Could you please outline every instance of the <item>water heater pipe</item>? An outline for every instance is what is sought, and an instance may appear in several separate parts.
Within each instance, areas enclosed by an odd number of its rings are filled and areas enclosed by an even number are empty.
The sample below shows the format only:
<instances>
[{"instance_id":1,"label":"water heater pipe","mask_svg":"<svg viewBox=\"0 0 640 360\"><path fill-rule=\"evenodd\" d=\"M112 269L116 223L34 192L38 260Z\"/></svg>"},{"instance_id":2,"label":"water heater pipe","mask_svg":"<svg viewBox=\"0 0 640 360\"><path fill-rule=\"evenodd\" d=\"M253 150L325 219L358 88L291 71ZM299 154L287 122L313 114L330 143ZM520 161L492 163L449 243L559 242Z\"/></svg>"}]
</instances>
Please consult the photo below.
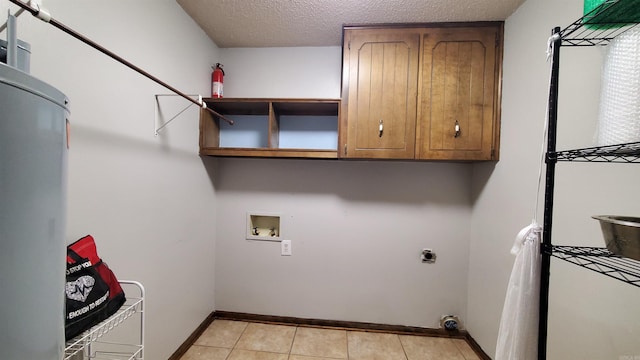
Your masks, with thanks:
<instances>
[{"instance_id":1,"label":"water heater pipe","mask_svg":"<svg viewBox=\"0 0 640 360\"><path fill-rule=\"evenodd\" d=\"M13 15L15 18L19 17L24 11L25 10L21 8ZM0 33L4 31L7 27L8 25L8 21L1 25L0 26ZM11 16L10 12L9 11L9 16Z\"/></svg>"},{"instance_id":2,"label":"water heater pipe","mask_svg":"<svg viewBox=\"0 0 640 360\"><path fill-rule=\"evenodd\" d=\"M31 13L34 16L48 23L71 36L90 46L133 70L155 82L180 96L193 103L210 112L215 116L222 119L231 125L235 124L233 120L229 119L215 111L208 108L206 104L201 97L195 100L161 80L102 46L70 28L54 19L51 15L37 4L35 4L35 8L18 0L8 0L12 3Z\"/></svg>"},{"instance_id":3,"label":"water heater pipe","mask_svg":"<svg viewBox=\"0 0 640 360\"><path fill-rule=\"evenodd\" d=\"M18 58L17 54L18 46L17 48L16 20L15 16L9 14L7 22L7 59L6 64L11 67L17 68Z\"/></svg>"}]
</instances>

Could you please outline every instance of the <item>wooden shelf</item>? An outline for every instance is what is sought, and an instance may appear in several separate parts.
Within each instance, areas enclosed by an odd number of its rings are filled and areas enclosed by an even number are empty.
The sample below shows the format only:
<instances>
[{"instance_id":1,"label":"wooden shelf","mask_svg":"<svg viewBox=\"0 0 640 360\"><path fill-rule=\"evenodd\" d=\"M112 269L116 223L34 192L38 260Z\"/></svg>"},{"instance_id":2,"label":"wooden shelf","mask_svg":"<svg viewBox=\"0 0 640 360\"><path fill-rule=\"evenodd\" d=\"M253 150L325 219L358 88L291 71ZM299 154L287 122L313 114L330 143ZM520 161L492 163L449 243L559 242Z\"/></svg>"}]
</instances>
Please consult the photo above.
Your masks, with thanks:
<instances>
[{"instance_id":1,"label":"wooden shelf","mask_svg":"<svg viewBox=\"0 0 640 360\"><path fill-rule=\"evenodd\" d=\"M297 149L281 149L259 148L205 148L200 151L201 155L225 157L263 157L286 158L314 158L337 159L337 151L331 150L319 150Z\"/></svg>"},{"instance_id":2,"label":"wooden shelf","mask_svg":"<svg viewBox=\"0 0 640 360\"><path fill-rule=\"evenodd\" d=\"M222 121L204 109L200 112L200 154L208 156L235 157L319 158L332 159L338 158L337 151L340 100L330 99L298 99L230 98L214 99L204 99L209 108L233 120L236 124L230 125Z\"/></svg>"},{"instance_id":3,"label":"wooden shelf","mask_svg":"<svg viewBox=\"0 0 640 360\"><path fill-rule=\"evenodd\" d=\"M269 115L269 103L267 100L255 99L228 99L224 98L222 99L203 99L207 104L208 107L221 114L226 115Z\"/></svg>"}]
</instances>

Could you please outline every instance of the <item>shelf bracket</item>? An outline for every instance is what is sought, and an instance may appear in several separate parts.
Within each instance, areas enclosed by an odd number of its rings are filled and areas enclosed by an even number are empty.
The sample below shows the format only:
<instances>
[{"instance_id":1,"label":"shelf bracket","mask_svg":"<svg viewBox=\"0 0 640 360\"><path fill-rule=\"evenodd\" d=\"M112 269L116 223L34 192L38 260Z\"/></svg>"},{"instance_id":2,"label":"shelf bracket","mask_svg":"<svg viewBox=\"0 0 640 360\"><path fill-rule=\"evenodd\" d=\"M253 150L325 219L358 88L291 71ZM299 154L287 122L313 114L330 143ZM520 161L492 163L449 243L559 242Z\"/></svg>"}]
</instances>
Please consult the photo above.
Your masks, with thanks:
<instances>
[{"instance_id":1,"label":"shelf bracket","mask_svg":"<svg viewBox=\"0 0 640 360\"><path fill-rule=\"evenodd\" d=\"M169 97L167 96L175 97L180 95L174 94L154 94L155 101L154 112L154 135L158 136L160 131L161 131L173 121L191 107L195 103L191 103L186 107L181 110L175 115L168 120L160 123L160 118L164 118L160 104L159 98L162 97ZM195 95L191 94L187 96L198 97L199 102L202 102L202 99L200 95Z\"/></svg>"},{"instance_id":2,"label":"shelf bracket","mask_svg":"<svg viewBox=\"0 0 640 360\"><path fill-rule=\"evenodd\" d=\"M197 97L197 100L194 99L193 102L186 107L181 110L175 115L161 124L159 118L164 118L161 108L159 98L162 97L177 97L175 96L185 97L178 94L154 94L155 101L154 112L154 135L158 136L160 131L161 131L173 121L192 106L196 104L200 104L199 106L203 109L210 112L216 117L221 119L225 121L230 125L234 125L234 121L228 118L209 108L208 108L201 95L195 94L190 94L185 96L192 97Z\"/></svg>"}]
</instances>

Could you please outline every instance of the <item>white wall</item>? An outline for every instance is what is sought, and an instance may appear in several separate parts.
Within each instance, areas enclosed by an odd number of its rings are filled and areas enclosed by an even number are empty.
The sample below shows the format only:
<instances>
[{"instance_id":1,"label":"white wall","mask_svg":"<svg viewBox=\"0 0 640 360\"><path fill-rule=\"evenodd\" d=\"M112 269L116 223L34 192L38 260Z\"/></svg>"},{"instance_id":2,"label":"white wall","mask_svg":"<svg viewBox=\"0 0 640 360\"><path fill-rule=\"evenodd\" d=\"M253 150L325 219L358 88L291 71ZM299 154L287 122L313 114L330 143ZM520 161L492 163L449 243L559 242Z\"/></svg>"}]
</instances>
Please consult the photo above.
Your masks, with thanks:
<instances>
[{"instance_id":1,"label":"white wall","mask_svg":"<svg viewBox=\"0 0 640 360\"><path fill-rule=\"evenodd\" d=\"M295 48L226 48L221 51L225 72L224 97L302 98L340 98L342 48L338 47L299 47Z\"/></svg>"},{"instance_id":2,"label":"white wall","mask_svg":"<svg viewBox=\"0 0 640 360\"><path fill-rule=\"evenodd\" d=\"M72 131L69 164L68 243L88 233L95 236L100 254L120 278L140 280L147 288L147 343L145 359L167 359L214 308L214 287L215 195L211 177L213 165L210 159L200 159L197 154L198 134L198 112L194 106L168 126L158 137L154 136L154 94L165 94L169 91L52 27L26 14L19 18L19 35L32 45L31 73L61 90L70 98ZM217 62L218 49L173 0L140 0L81 1L51 0L45 2L53 17L183 91L192 94L209 92L210 64ZM175 98L162 98L161 110L170 117L189 103Z\"/></svg>"},{"instance_id":3,"label":"white wall","mask_svg":"<svg viewBox=\"0 0 640 360\"><path fill-rule=\"evenodd\" d=\"M465 319L470 208L470 165L428 163L262 159L221 159L215 181L217 201L216 309L261 314L407 325L437 328L440 317L446 314L457 314ZM225 64L225 95L231 97L340 97L341 47L321 48L223 49ZM281 212L284 223L283 236L292 240L293 257L281 257L279 243L245 240L246 211ZM421 248L432 248L438 255L436 264L421 264L420 259Z\"/></svg>"},{"instance_id":4,"label":"white wall","mask_svg":"<svg viewBox=\"0 0 640 360\"><path fill-rule=\"evenodd\" d=\"M514 258L508 253L517 232L530 223L534 213L536 183L548 89L549 64L545 62L546 42L554 26L566 26L582 15L582 0L528 0L506 21L502 110L501 159L495 166L480 164L474 166L473 196L475 200L472 214L468 306L468 326L471 334L490 355L495 354L495 345L505 292ZM638 303L640 295L637 288L553 258L551 268L548 359L625 359L640 356L640 346L637 342L640 332ZM556 244L604 246L598 224L589 217L595 214L638 214L640 210L640 196L637 190L638 167L615 164L592 164L558 163L553 240ZM598 108L602 48L561 48L559 124L558 149L592 146ZM539 222L543 223L540 203Z\"/></svg>"}]
</instances>

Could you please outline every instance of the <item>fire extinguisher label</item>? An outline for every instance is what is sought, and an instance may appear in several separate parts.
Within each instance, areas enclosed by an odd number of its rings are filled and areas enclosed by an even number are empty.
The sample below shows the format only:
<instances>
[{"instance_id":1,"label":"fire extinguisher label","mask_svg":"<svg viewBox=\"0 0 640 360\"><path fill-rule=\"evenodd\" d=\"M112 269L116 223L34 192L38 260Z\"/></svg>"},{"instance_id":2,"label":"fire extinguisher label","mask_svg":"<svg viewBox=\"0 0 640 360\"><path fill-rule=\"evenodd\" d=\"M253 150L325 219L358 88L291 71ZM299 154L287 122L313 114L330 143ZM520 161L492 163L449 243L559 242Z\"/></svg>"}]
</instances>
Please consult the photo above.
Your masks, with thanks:
<instances>
[{"instance_id":1,"label":"fire extinguisher label","mask_svg":"<svg viewBox=\"0 0 640 360\"><path fill-rule=\"evenodd\" d=\"M213 82L213 86L212 95L214 97L223 97L223 83L219 82Z\"/></svg>"}]
</instances>

